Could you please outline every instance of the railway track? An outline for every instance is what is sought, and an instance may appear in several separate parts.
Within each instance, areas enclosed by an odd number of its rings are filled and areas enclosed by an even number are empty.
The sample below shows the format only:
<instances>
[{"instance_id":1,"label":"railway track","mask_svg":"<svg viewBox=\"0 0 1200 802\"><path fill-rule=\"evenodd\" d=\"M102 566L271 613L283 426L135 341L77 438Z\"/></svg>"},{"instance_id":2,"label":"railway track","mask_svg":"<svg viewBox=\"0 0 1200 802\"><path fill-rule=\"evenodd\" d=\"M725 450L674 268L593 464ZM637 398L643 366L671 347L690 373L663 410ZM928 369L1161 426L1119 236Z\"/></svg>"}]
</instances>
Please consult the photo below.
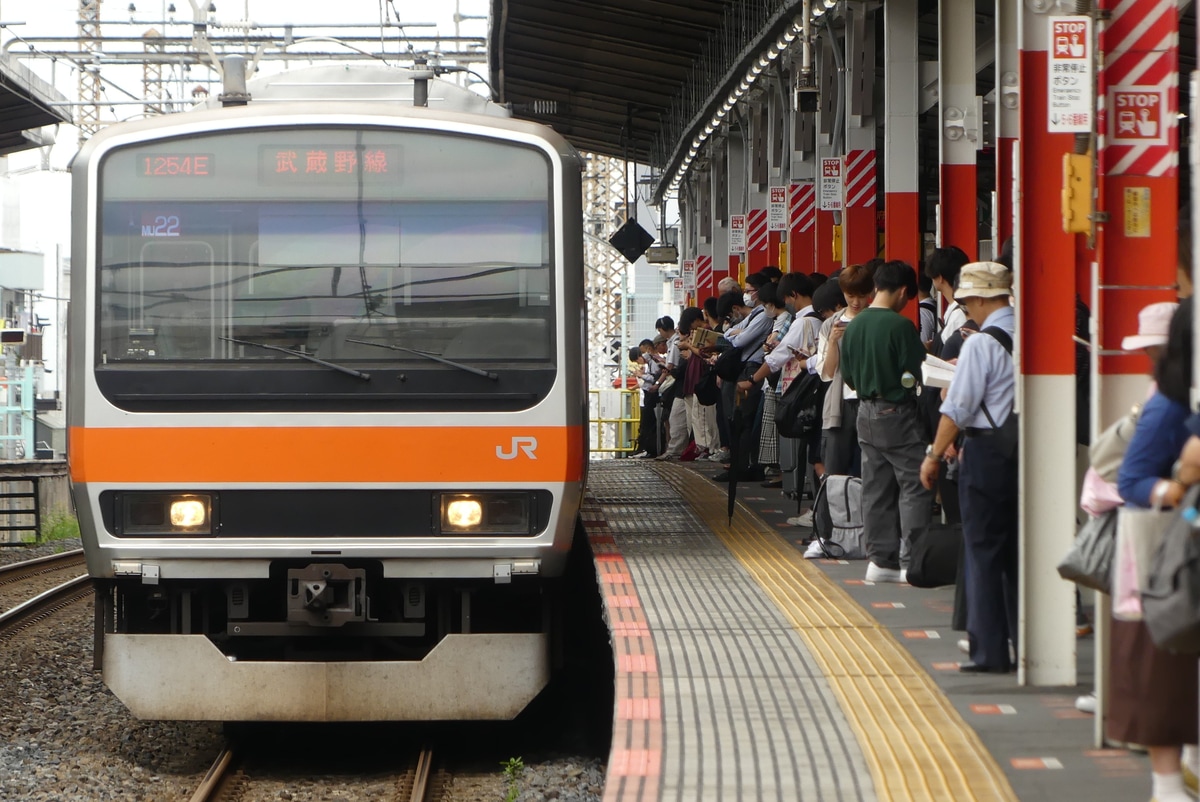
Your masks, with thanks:
<instances>
[{"instance_id":1,"label":"railway track","mask_svg":"<svg viewBox=\"0 0 1200 802\"><path fill-rule=\"evenodd\" d=\"M81 569L85 566L85 559L81 548L59 554L46 556L25 561L0 566L0 587L20 582L33 577L48 575L68 570Z\"/></svg>"},{"instance_id":2,"label":"railway track","mask_svg":"<svg viewBox=\"0 0 1200 802\"><path fill-rule=\"evenodd\" d=\"M243 767L248 761L245 752L233 747L226 747L218 756L191 797L189 802L232 802L236 800L262 798L255 795L253 788L259 781L254 772ZM397 802L431 802L435 799L433 778L434 755L431 748L424 747L404 771L399 771L386 782L391 792L388 798ZM355 780L340 776L336 781L343 791L353 787ZM292 782L298 785L302 783L311 786L314 781L311 775L297 775ZM316 781L322 786L334 781L321 778ZM384 798L373 792L369 798L376 799ZM379 785L378 778L373 778L374 785ZM291 794L288 798L299 798Z\"/></svg>"},{"instance_id":3,"label":"railway track","mask_svg":"<svg viewBox=\"0 0 1200 802\"><path fill-rule=\"evenodd\" d=\"M9 639L18 632L66 607L92 595L92 583L86 572L82 550L77 550L0 567L0 620L0 642ZM76 576L54 585L55 580L73 572ZM20 602L7 607L14 599Z\"/></svg>"}]
</instances>

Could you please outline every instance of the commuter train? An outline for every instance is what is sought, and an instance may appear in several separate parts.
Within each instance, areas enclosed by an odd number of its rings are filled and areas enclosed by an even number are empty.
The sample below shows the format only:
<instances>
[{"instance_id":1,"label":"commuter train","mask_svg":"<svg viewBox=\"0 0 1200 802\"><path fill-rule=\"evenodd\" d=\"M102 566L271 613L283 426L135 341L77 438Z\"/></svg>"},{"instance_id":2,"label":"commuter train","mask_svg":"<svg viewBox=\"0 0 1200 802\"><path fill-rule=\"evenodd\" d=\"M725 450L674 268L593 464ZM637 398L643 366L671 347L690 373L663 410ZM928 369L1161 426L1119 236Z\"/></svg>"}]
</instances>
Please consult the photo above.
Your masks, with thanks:
<instances>
[{"instance_id":1,"label":"commuter train","mask_svg":"<svg viewBox=\"0 0 1200 802\"><path fill-rule=\"evenodd\" d=\"M226 92L194 111L111 126L87 142L72 164L73 243L70 324L69 462L73 496L96 594L96 662L111 690L140 718L311 721L506 719L519 713L550 680L564 570L578 521L586 469L586 373L580 156L549 128L513 119L503 107L425 72L381 67L316 67L245 83L244 59L225 63Z\"/></svg>"}]
</instances>

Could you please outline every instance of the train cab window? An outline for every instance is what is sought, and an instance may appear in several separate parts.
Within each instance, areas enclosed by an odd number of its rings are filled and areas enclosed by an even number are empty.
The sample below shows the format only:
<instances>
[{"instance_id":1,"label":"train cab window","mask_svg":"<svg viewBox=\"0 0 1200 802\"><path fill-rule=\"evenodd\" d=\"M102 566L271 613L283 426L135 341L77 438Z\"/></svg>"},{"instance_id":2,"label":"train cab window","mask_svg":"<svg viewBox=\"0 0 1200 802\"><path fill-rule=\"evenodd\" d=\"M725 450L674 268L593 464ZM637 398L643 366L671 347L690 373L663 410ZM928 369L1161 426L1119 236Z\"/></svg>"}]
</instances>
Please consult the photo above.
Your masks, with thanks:
<instances>
[{"instance_id":1,"label":"train cab window","mask_svg":"<svg viewBox=\"0 0 1200 802\"><path fill-rule=\"evenodd\" d=\"M309 403L344 408L388 399L414 409L438 395L508 394L519 408L537 403L553 383L555 350L553 171L549 156L534 146L479 136L392 129L325 126L244 130L144 142L109 151L100 162L96 372L102 389L123 407L172 402L205 394L231 404ZM471 363L502 379L503 388L475 383L430 355ZM320 360L334 360L387 380L349 384L336 372L321 369Z\"/></svg>"}]
</instances>

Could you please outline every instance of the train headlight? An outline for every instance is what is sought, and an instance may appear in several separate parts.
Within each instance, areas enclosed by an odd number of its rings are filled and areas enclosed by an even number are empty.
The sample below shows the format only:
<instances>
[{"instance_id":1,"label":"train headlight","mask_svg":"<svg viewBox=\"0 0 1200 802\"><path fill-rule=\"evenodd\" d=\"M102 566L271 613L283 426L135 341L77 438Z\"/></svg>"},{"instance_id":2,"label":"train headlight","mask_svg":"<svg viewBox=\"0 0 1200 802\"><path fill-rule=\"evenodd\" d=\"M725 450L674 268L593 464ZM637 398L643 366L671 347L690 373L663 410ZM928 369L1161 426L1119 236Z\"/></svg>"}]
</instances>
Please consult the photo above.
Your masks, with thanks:
<instances>
[{"instance_id":1,"label":"train headlight","mask_svg":"<svg viewBox=\"0 0 1200 802\"><path fill-rule=\"evenodd\" d=\"M169 515L171 525L178 528L191 529L202 526L207 523L207 506L204 501L197 499L179 499L171 502Z\"/></svg>"},{"instance_id":2,"label":"train headlight","mask_svg":"<svg viewBox=\"0 0 1200 802\"><path fill-rule=\"evenodd\" d=\"M208 494L180 493L129 492L120 494L117 508L119 512L116 524L116 534L128 536L190 535L212 535L214 530L213 522L215 503L214 497Z\"/></svg>"},{"instance_id":3,"label":"train headlight","mask_svg":"<svg viewBox=\"0 0 1200 802\"><path fill-rule=\"evenodd\" d=\"M445 505L445 522L450 529L468 529L476 527L482 522L483 512L482 504L476 499L452 499Z\"/></svg>"},{"instance_id":4,"label":"train headlight","mask_svg":"<svg viewBox=\"0 0 1200 802\"><path fill-rule=\"evenodd\" d=\"M441 494L438 498L438 534L505 535L530 535L533 529L533 522L537 520L534 494L529 492L484 492L468 494Z\"/></svg>"}]
</instances>

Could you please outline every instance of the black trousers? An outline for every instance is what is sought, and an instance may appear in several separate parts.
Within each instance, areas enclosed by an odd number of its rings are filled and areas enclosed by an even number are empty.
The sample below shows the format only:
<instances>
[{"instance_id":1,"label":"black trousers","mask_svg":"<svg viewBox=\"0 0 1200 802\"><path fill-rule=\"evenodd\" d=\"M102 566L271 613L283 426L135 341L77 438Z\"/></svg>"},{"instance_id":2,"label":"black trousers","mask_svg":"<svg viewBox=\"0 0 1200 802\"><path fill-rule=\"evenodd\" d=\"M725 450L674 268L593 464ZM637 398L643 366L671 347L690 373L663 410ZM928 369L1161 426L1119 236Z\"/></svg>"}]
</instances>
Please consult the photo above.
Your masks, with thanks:
<instances>
[{"instance_id":1,"label":"black trousers","mask_svg":"<svg viewBox=\"0 0 1200 802\"><path fill-rule=\"evenodd\" d=\"M967 608L967 630L970 636L972 662L995 668L1010 668L1009 641L1017 648L1018 582L1018 467L1016 458L1005 458L997 449L994 436L968 437L962 453L959 480L959 497L963 520L964 549L963 553Z\"/></svg>"},{"instance_id":2,"label":"black trousers","mask_svg":"<svg viewBox=\"0 0 1200 802\"><path fill-rule=\"evenodd\" d=\"M641 407L638 440L639 450L646 452L649 456L656 456L660 453L658 446L658 423L656 413L656 408L658 401L658 393L651 393L643 392L643 402Z\"/></svg>"}]
</instances>

